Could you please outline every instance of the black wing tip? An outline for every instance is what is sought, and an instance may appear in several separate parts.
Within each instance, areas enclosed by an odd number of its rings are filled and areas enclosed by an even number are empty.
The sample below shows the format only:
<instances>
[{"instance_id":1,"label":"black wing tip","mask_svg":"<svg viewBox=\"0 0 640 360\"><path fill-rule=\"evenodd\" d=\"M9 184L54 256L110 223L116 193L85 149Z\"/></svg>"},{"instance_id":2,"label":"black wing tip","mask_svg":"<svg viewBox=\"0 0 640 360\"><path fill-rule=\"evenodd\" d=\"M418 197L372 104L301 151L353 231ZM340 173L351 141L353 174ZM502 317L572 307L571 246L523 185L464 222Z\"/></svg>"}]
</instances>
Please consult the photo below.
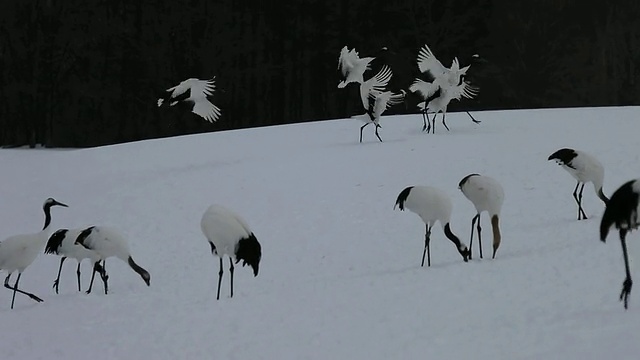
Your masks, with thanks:
<instances>
[{"instance_id":1,"label":"black wing tip","mask_svg":"<svg viewBox=\"0 0 640 360\"><path fill-rule=\"evenodd\" d=\"M91 226L81 231L76 240L76 243L86 247L87 246L83 243L86 239L91 233L94 230L95 226Z\"/></svg>"},{"instance_id":2,"label":"black wing tip","mask_svg":"<svg viewBox=\"0 0 640 360\"><path fill-rule=\"evenodd\" d=\"M51 235L45 247L45 254L57 254L58 250L68 231L68 229L58 229Z\"/></svg>"},{"instance_id":3,"label":"black wing tip","mask_svg":"<svg viewBox=\"0 0 640 360\"><path fill-rule=\"evenodd\" d=\"M469 179L470 178L474 176L480 176L480 174L474 173L473 173L464 177L459 183L459 188L463 188L462 187Z\"/></svg>"},{"instance_id":4,"label":"black wing tip","mask_svg":"<svg viewBox=\"0 0 640 360\"><path fill-rule=\"evenodd\" d=\"M413 188L413 186L409 186L402 190L400 194L398 196L395 205L394 204L394 209L395 209L397 205L401 211L404 211L404 204L410 193Z\"/></svg>"}]
</instances>

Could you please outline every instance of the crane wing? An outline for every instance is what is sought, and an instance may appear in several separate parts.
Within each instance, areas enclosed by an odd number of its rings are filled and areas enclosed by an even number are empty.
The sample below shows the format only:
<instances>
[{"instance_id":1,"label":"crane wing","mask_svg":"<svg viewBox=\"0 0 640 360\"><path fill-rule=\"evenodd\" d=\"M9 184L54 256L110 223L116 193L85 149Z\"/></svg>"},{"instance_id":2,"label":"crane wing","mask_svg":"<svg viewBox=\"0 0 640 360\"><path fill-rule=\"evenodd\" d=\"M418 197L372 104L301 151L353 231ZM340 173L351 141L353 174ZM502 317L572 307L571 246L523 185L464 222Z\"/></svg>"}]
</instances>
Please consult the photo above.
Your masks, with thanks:
<instances>
[{"instance_id":1,"label":"crane wing","mask_svg":"<svg viewBox=\"0 0 640 360\"><path fill-rule=\"evenodd\" d=\"M433 95L437 91L440 86L436 83L427 82L421 79L415 79L414 83L409 87L409 91L413 92L417 92L425 99L427 99Z\"/></svg>"},{"instance_id":2,"label":"crane wing","mask_svg":"<svg viewBox=\"0 0 640 360\"><path fill-rule=\"evenodd\" d=\"M369 108L368 103L368 98L371 93L378 93L382 92L389 82L393 74L391 70L388 66L384 65L380 71L376 75L364 82L360 86L360 90L362 103L364 108L367 109Z\"/></svg>"},{"instance_id":3,"label":"crane wing","mask_svg":"<svg viewBox=\"0 0 640 360\"><path fill-rule=\"evenodd\" d=\"M418 63L419 70L423 73L427 72L431 74L435 79L443 75L448 71L442 64L435 56L426 43L423 48L419 52L417 63Z\"/></svg>"},{"instance_id":4,"label":"crane wing","mask_svg":"<svg viewBox=\"0 0 640 360\"><path fill-rule=\"evenodd\" d=\"M459 100L463 97L466 98L471 99L477 96L479 92L479 88L470 84L464 80L460 85L453 87L449 89L451 96L451 98Z\"/></svg>"}]
</instances>

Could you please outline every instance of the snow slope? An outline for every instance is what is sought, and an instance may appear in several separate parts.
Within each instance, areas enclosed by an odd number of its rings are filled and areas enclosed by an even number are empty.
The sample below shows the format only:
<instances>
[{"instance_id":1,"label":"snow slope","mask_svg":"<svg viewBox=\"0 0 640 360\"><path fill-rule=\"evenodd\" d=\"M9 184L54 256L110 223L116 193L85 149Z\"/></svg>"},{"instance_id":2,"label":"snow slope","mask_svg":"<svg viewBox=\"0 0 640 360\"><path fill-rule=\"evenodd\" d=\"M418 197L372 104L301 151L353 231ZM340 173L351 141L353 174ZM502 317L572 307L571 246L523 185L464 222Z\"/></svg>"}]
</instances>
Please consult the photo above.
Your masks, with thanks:
<instances>
[{"instance_id":1,"label":"snow slope","mask_svg":"<svg viewBox=\"0 0 640 360\"><path fill-rule=\"evenodd\" d=\"M69 151L0 149L0 240L13 234L38 231L43 223L41 204L49 195L71 207L53 209L53 228L99 224L115 226L128 235L135 260L152 274L150 288L119 259L107 260L111 294L104 296L101 283L91 295L76 292L74 261L65 263L58 296L52 289L59 258L42 254L22 276L21 287L45 299L40 305L18 294L15 309L10 311L11 291L0 290L0 324L2 359L306 359L632 359L640 354L640 290L633 289L628 312L617 299L625 273L617 233L613 230L606 245L599 242L597 230L604 207L589 184L584 190L584 208L590 219L578 222L572 192L575 184L571 176L546 158L560 147L577 147L598 156L606 168L604 191L609 196L622 183L640 175L639 107L483 112L473 113L483 123L474 126L464 112L447 116L450 133L439 122L437 135L421 133L421 115L383 117L380 132L385 143L379 143L368 126L362 144L358 143L360 122L349 119L213 133ZM437 185L451 196L454 204L452 229L467 245L474 208L456 187L461 177L474 172L490 175L503 183L506 195L502 218L503 241L495 260L477 258L465 264L438 226L432 231L432 267L420 268L425 226L415 214L392 210L397 194L409 184ZM232 209L246 218L262 245L263 255L258 278L248 268L236 267L234 298L230 300L226 267L220 302L215 300L218 264L198 226L202 213L214 201ZM490 254L490 225L483 215L485 254ZM83 264L83 288L88 287L90 264ZM628 241L637 253L638 235L632 232Z\"/></svg>"}]
</instances>

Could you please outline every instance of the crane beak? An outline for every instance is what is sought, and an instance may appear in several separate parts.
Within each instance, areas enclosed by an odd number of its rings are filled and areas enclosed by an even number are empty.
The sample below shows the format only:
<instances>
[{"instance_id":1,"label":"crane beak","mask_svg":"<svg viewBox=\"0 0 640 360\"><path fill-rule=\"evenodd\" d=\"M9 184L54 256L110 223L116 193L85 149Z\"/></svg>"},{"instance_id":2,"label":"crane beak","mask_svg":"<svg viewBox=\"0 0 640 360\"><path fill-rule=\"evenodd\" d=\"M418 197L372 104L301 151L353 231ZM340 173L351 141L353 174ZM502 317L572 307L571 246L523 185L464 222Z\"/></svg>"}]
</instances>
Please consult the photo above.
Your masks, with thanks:
<instances>
[{"instance_id":1,"label":"crane beak","mask_svg":"<svg viewBox=\"0 0 640 360\"><path fill-rule=\"evenodd\" d=\"M69 206L65 204L54 200L53 206L54 205L65 207L67 207Z\"/></svg>"}]
</instances>

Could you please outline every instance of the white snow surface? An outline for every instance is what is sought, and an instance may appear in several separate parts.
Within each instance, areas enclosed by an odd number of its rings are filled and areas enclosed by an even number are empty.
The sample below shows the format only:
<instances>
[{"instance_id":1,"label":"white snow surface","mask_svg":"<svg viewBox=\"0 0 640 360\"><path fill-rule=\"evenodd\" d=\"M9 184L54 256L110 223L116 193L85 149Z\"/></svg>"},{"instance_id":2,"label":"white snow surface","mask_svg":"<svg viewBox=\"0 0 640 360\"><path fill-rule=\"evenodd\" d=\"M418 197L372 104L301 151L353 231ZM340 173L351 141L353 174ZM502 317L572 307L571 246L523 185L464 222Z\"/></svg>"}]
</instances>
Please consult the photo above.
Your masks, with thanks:
<instances>
[{"instance_id":1,"label":"white snow surface","mask_svg":"<svg viewBox=\"0 0 640 360\"><path fill-rule=\"evenodd\" d=\"M99 279L92 295L76 292L75 262L65 262L58 296L52 288L59 262L58 256L41 254L23 274L20 286L45 300L39 304L17 293L15 309L10 311L11 291L0 288L0 340L3 359L387 359L634 359L640 354L640 289L633 288L627 312L618 299L625 273L617 231L613 230L604 245L597 236L604 207L591 188L585 189L583 203L589 220L577 221L577 207L571 195L576 181L547 157L561 147L572 147L593 153L605 166L604 192L608 196L626 181L640 176L640 107L615 107L474 112L481 124L475 126L464 113L448 113L449 133L438 118L437 135L422 133L421 115L383 116L380 144L370 128L365 128L363 144L358 143L360 122L346 119L210 133L67 151L12 149L0 150L0 240L17 233L37 232L43 224L42 202L50 196L70 206L53 209L53 229L101 225L114 226L128 237L134 260L152 274L150 288L121 260L110 258L105 266L110 276L110 294L104 295ZM495 259L480 259L474 243L474 259L466 264L439 228L433 230L431 245L432 267L420 268L425 226L415 214L392 209L399 192L409 185L432 185L447 191L453 201L452 230L468 245L474 207L457 188L458 181L472 172L495 177L504 186L505 198L501 219L503 241ZM215 301L218 265L198 224L204 211L213 203L222 204L244 217L262 245L262 260L257 278L246 268L236 265L234 298L229 298L227 260L220 301ZM490 254L491 239L489 219L483 216L484 254ZM638 233L627 236L631 253L637 256ZM90 264L83 263L82 288L89 286Z\"/></svg>"}]
</instances>

